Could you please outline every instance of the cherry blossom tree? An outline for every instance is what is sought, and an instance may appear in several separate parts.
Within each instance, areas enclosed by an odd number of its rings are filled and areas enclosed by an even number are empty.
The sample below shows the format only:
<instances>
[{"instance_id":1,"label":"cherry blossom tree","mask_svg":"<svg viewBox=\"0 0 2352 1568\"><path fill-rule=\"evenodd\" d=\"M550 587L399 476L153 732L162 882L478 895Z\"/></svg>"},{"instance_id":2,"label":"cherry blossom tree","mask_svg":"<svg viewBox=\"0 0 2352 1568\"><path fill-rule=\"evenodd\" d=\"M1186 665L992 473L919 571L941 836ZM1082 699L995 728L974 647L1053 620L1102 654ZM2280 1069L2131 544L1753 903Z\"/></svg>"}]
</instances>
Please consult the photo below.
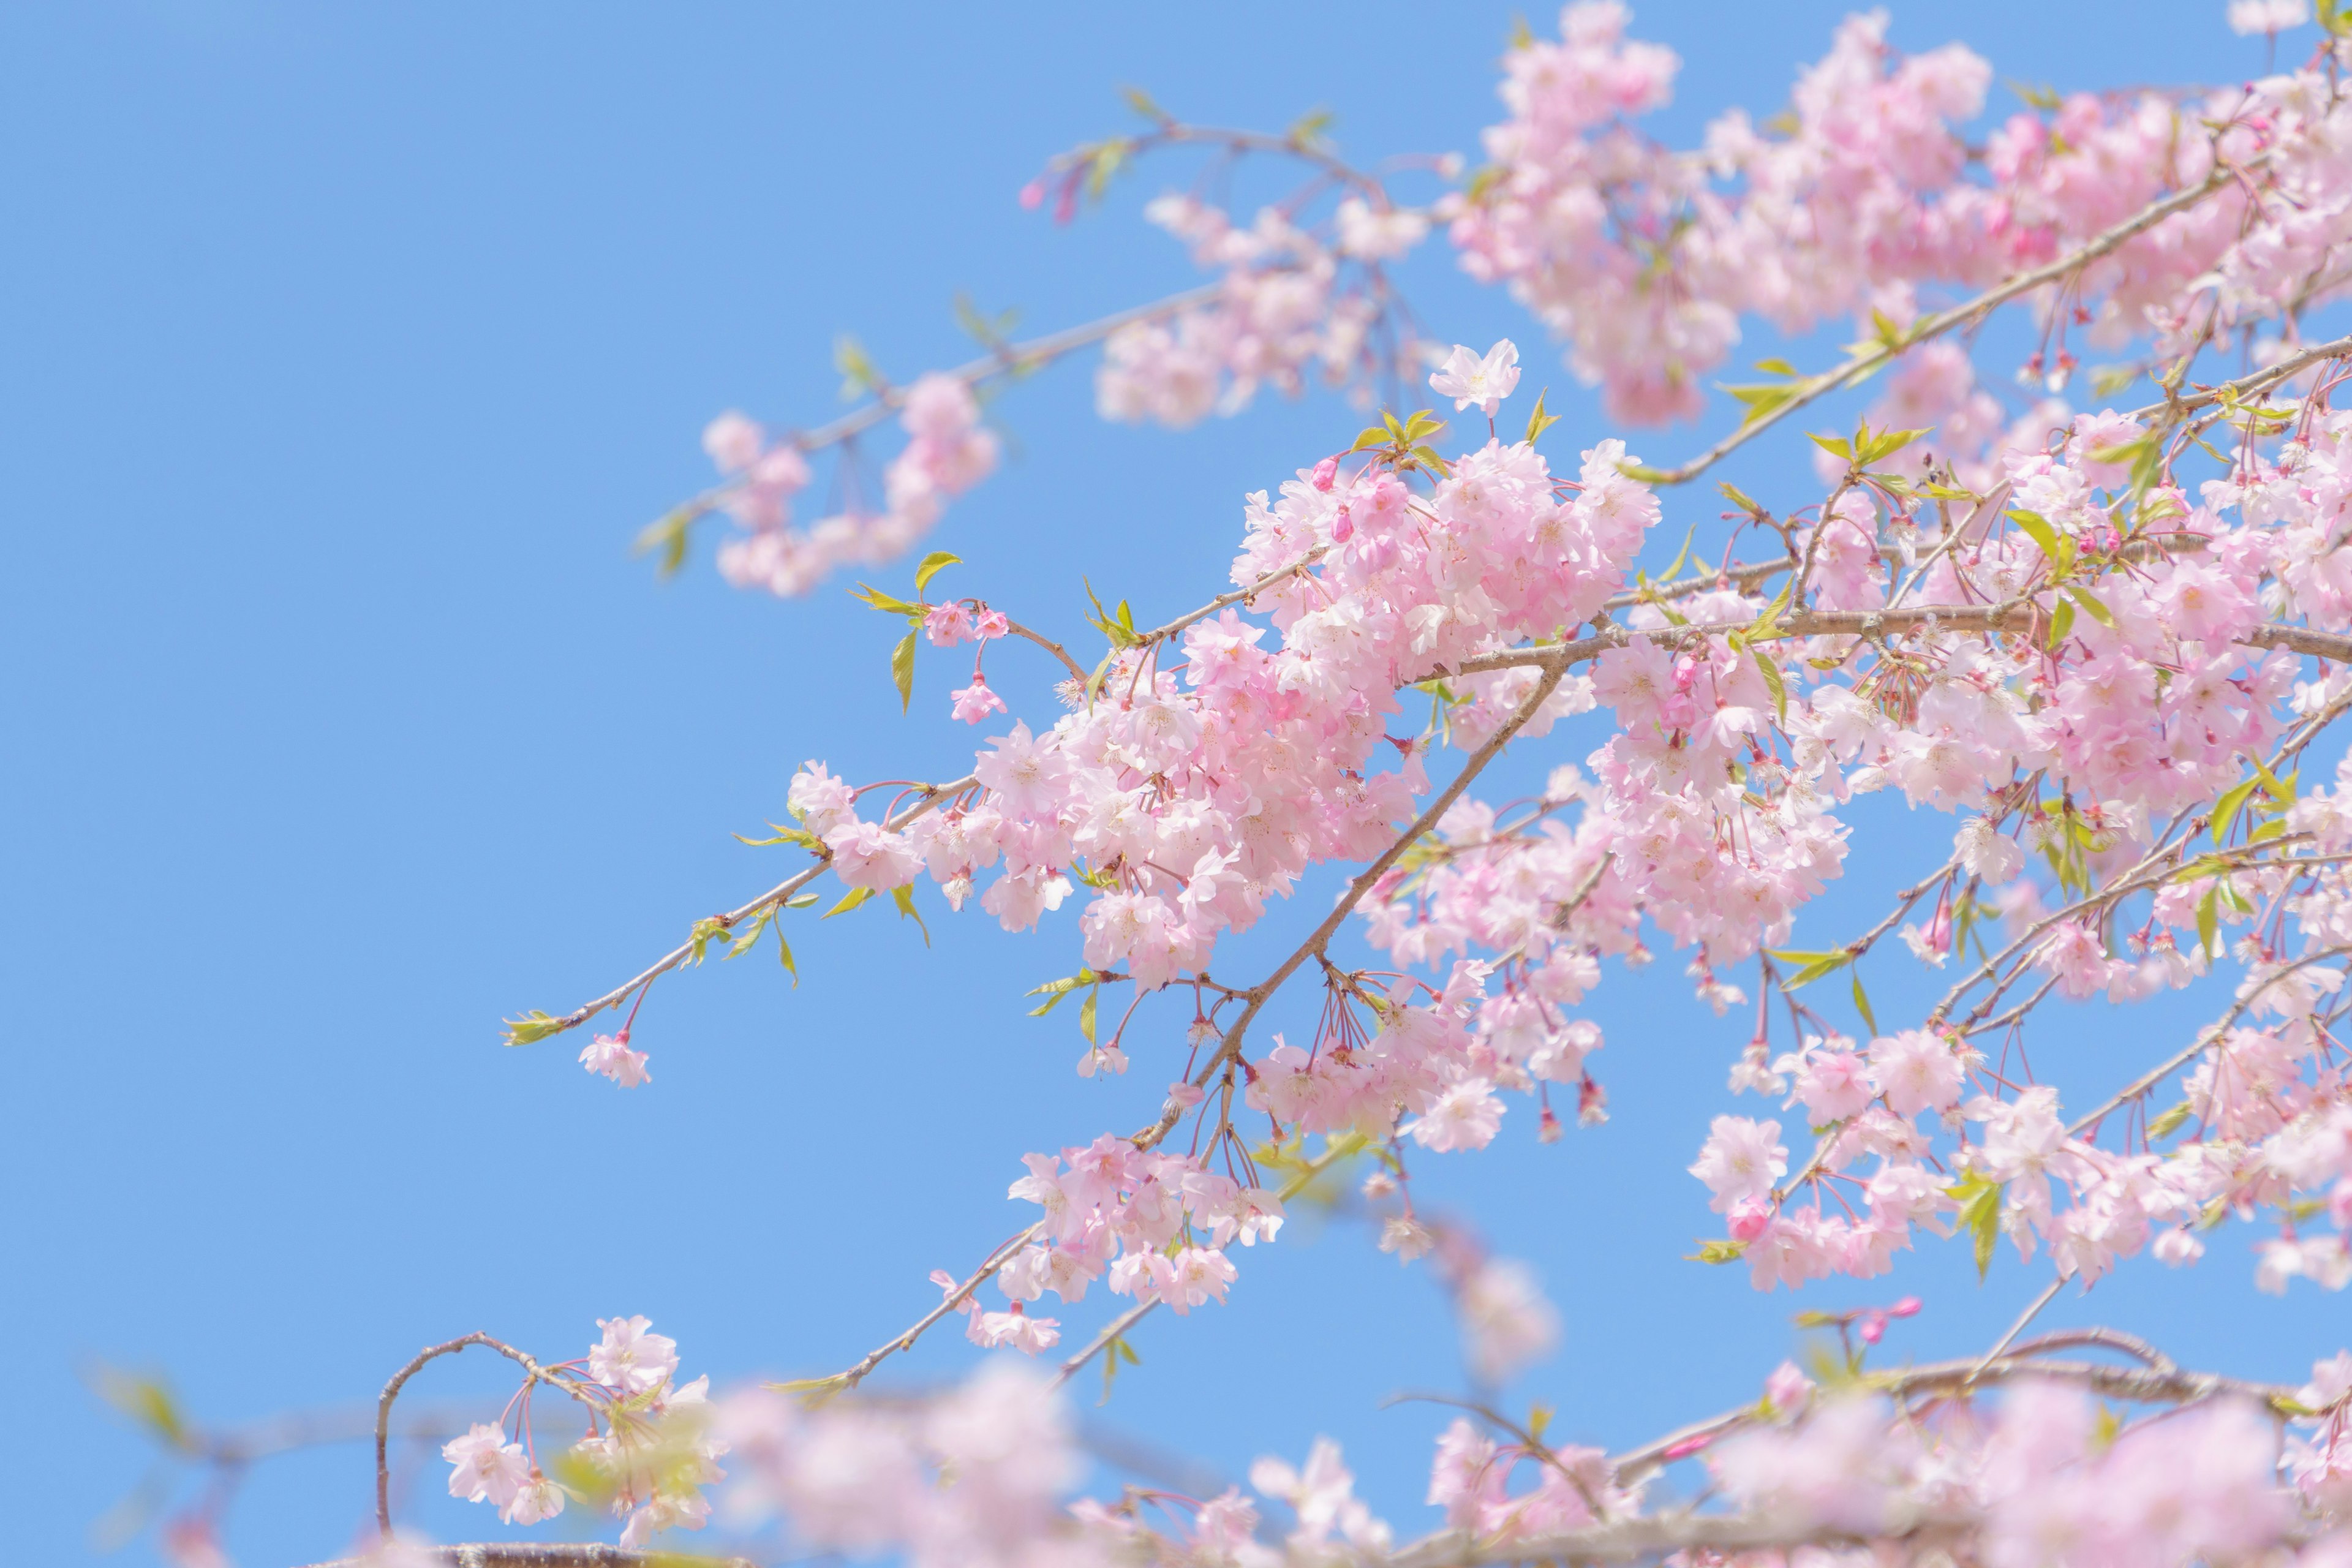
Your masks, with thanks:
<instances>
[{"instance_id":1,"label":"cherry blossom tree","mask_svg":"<svg viewBox=\"0 0 2352 1568\"><path fill-rule=\"evenodd\" d=\"M1346 163L1313 119L1277 135L1195 126L1133 93L1139 127L1054 157L1018 199L1067 223L1113 183L1170 161L1296 168L1296 188L1253 212L1175 190L1146 209L1210 276L1188 292L1025 342L976 317L980 358L899 381L845 346L856 408L814 428L720 415L702 437L719 479L646 533L668 571L706 547L729 584L786 597L912 556L1003 458L982 397L1090 348L1101 416L1177 426L1320 387L1366 411L1286 474L1248 476L1230 578L1151 626L1118 604L1010 605L949 551L858 589L904 708L919 659L956 671L942 721L979 737L961 778L856 780L808 761L766 846L793 869L590 1001L509 1021L508 1041L651 1094L655 983L772 943L789 970L793 923L885 900L906 917L990 919L1062 954L1036 1008L1076 1015L1083 1073L1134 1082L1128 1121L1003 1160L1019 1231L909 1290L908 1319L831 1376L715 1395L643 1316L604 1320L585 1354L557 1360L476 1333L427 1349L385 1385L374 1422L377 1520L359 1554L374 1563L649 1562L713 1520L780 1552L896 1553L917 1564L1556 1562L2352 1563L2352 1353L2314 1344L2309 1383L2278 1387L2182 1366L2115 1330L2032 1331L2061 1283L2094 1285L2132 1258L2192 1268L2223 1230L2248 1234L2262 1289L2340 1291L2352 1279L2352 1095L2338 1050L2352 925L2352 412L2336 410L2352 342L2306 330L2352 286L2352 17L2295 0L2235 0L2227 25L2272 40L2274 73L2220 88L2036 95L1981 132L1994 67L1963 46L1898 54L1880 14L1848 19L1771 121L1725 112L1688 148L1645 132L1679 66L1605 0L1511 44L1481 155ZM1724 1022L1722 1066L1754 1115L1690 1109L1691 1172L1723 1224L1692 1266L1744 1268L1759 1290L1882 1275L1912 1247L2014 1247L2048 1285L2003 1338L1965 1361L1910 1364L1878 1349L1920 1303L1811 1317L1836 1353L1725 1394L1725 1411L1622 1455L1555 1443L1496 1393L1559 1331L1528 1272L1412 1194L1425 1160L1468 1156L1528 1120L1545 1142L1608 1115L1589 992L1669 948ZM1283 1245L1286 1205L1338 1191L1452 1295L1477 1390L1435 1447L1423 1525L1375 1518L1334 1445L1258 1461L1245 1489L1074 1496L1076 1439L1061 1385L1118 1370L1146 1319L1240 1310L1253 1249ZM520 1372L507 1408L446 1432L447 1488L517 1525L610 1514L618 1545L431 1546L400 1531L387 1486L400 1393L435 1360L478 1347ZM2196 989L2210 1021L2108 1076L2057 1081L2033 1055L2053 999L2131 1004ZM1854 797L1877 792L1948 853L1857 931L1797 930L1807 905L1849 870ZM1398 289L1393 264L1433 244L1533 317L1523 341L1463 345L1424 325ZM1721 458L1763 437L1810 440L1818 485L1786 496L1701 489ZM1745 332L1853 322L1843 356L1718 386ZM953 1328L994 1354L972 1378L917 1397L866 1380ZM1521 383L1550 353L1601 395L1608 427L1569 430ZM1877 1016L1864 960L1927 966L1948 989L1917 1016ZM990 658L1052 661L1059 707L1023 713L988 679ZM1721 434L1673 468L1642 462L1628 434L1687 419ZM1297 932L1279 963L1237 976L1216 950L1265 921ZM1532 796L1490 799L1485 775L1507 750L1549 771ZM173 1527L178 1562L223 1562L202 1509ZM183 1429L183 1456L223 1470L255 1445ZM1830 399L1871 385L1858 425L1820 426ZM1345 879L1328 909L1292 900L1318 867Z\"/></svg>"}]
</instances>

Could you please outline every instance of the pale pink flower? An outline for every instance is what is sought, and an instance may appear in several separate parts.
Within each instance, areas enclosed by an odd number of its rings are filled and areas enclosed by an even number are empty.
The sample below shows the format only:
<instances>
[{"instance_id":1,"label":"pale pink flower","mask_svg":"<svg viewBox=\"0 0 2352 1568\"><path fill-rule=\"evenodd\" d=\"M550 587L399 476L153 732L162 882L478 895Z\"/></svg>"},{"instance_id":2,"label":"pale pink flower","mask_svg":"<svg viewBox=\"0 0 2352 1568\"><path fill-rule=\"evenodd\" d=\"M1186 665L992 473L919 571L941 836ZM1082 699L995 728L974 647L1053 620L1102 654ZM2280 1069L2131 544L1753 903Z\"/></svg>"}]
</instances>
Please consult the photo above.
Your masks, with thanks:
<instances>
[{"instance_id":1,"label":"pale pink flower","mask_svg":"<svg viewBox=\"0 0 2352 1568\"><path fill-rule=\"evenodd\" d=\"M1788 1169L1787 1150L1780 1140L1780 1123L1727 1116L1717 1116L1699 1158L1688 1170L1715 1194L1710 1207L1721 1213L1741 1199L1765 1197Z\"/></svg>"},{"instance_id":2,"label":"pale pink flower","mask_svg":"<svg viewBox=\"0 0 2352 1568\"><path fill-rule=\"evenodd\" d=\"M1519 374L1517 346L1509 340L1501 340L1482 358L1465 346L1456 345L1441 368L1430 376L1429 384L1440 396L1454 398L1457 412L1476 403L1490 418L1517 384Z\"/></svg>"},{"instance_id":3,"label":"pale pink flower","mask_svg":"<svg viewBox=\"0 0 2352 1568\"><path fill-rule=\"evenodd\" d=\"M1006 705L1001 697L989 687L981 674L975 670L969 687L950 692L952 718L975 725L990 715L1006 710Z\"/></svg>"},{"instance_id":4,"label":"pale pink flower","mask_svg":"<svg viewBox=\"0 0 2352 1568\"><path fill-rule=\"evenodd\" d=\"M488 1500L502 1509L510 1504L520 1489L531 1479L531 1470L521 1444L505 1442L502 1428L493 1424L474 1424L466 1434L445 1444L441 1454L454 1467L447 1485L451 1496L468 1501Z\"/></svg>"},{"instance_id":5,"label":"pale pink flower","mask_svg":"<svg viewBox=\"0 0 2352 1568\"><path fill-rule=\"evenodd\" d=\"M649 1319L640 1316L597 1321L604 1337L588 1353L589 1374L599 1383L630 1395L646 1393L664 1384L677 1368L675 1340L649 1332Z\"/></svg>"},{"instance_id":6,"label":"pale pink flower","mask_svg":"<svg viewBox=\"0 0 2352 1568\"><path fill-rule=\"evenodd\" d=\"M647 1053L633 1050L629 1045L630 1032L625 1027L614 1036L596 1035L580 1054L579 1059L587 1070L608 1078L617 1085L625 1088L640 1086L650 1081Z\"/></svg>"},{"instance_id":7,"label":"pale pink flower","mask_svg":"<svg viewBox=\"0 0 2352 1568\"><path fill-rule=\"evenodd\" d=\"M835 873L845 886L884 891L908 885L922 868L922 858L906 834L888 831L879 824L864 820L852 820L824 836Z\"/></svg>"}]
</instances>

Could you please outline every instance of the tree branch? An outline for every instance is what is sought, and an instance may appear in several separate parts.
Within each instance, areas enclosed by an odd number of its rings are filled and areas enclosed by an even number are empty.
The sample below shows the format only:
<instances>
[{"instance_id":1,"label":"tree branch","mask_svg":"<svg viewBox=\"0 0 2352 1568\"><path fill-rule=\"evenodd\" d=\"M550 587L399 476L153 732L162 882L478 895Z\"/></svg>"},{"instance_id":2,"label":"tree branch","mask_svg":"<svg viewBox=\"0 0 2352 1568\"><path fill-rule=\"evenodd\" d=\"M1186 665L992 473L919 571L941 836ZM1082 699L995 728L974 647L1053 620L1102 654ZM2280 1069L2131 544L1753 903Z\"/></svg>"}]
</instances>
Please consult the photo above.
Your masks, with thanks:
<instances>
[{"instance_id":1,"label":"tree branch","mask_svg":"<svg viewBox=\"0 0 2352 1568\"><path fill-rule=\"evenodd\" d=\"M2218 165L2205 181L2159 200L2064 257L2016 277L1958 306L1918 319L1895 344L1879 344L1804 382L1789 400L1748 421L1691 460L1657 475L1653 484L1683 484L1798 410L1835 391L1859 382L1913 346L1974 321L2014 298L2065 278L2174 215L2235 184L2235 171Z\"/></svg>"}]
</instances>

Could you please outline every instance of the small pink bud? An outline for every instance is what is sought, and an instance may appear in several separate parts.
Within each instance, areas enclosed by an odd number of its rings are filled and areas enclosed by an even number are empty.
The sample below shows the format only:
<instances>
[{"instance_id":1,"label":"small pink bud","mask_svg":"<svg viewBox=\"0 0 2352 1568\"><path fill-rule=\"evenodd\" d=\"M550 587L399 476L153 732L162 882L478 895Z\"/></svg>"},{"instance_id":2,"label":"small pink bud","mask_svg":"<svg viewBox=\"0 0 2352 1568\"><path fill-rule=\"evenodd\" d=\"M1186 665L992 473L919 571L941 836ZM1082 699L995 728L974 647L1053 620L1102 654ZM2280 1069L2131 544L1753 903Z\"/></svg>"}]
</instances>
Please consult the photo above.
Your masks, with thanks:
<instances>
[{"instance_id":1,"label":"small pink bud","mask_svg":"<svg viewBox=\"0 0 2352 1568\"><path fill-rule=\"evenodd\" d=\"M1895 1318L1906 1318L1918 1314L1923 1305L1921 1299L1916 1296L1906 1296L1886 1310L1886 1315Z\"/></svg>"},{"instance_id":2,"label":"small pink bud","mask_svg":"<svg viewBox=\"0 0 2352 1568\"><path fill-rule=\"evenodd\" d=\"M1859 1333L1864 1343L1874 1345L1879 1343L1885 1331L1888 1317L1883 1312L1872 1312L1865 1315L1860 1323Z\"/></svg>"},{"instance_id":3,"label":"small pink bud","mask_svg":"<svg viewBox=\"0 0 2352 1568\"><path fill-rule=\"evenodd\" d=\"M1763 1235L1770 1223L1770 1210L1760 1199L1748 1198L1733 1204L1727 1216L1727 1228L1732 1239L1743 1243L1752 1242Z\"/></svg>"},{"instance_id":4,"label":"small pink bud","mask_svg":"<svg viewBox=\"0 0 2352 1568\"><path fill-rule=\"evenodd\" d=\"M1675 1460L1696 1453L1706 1447L1712 1440L1712 1435L1701 1435L1676 1443L1665 1449L1662 1457L1665 1460Z\"/></svg>"},{"instance_id":5,"label":"small pink bud","mask_svg":"<svg viewBox=\"0 0 2352 1568\"><path fill-rule=\"evenodd\" d=\"M1041 205L1045 195L1046 184L1044 176L1040 175L1023 186L1019 194L1019 203L1023 208L1033 210Z\"/></svg>"},{"instance_id":6,"label":"small pink bud","mask_svg":"<svg viewBox=\"0 0 2352 1568\"><path fill-rule=\"evenodd\" d=\"M1332 529L1334 542L1344 542L1351 538L1354 531L1349 509L1344 505L1339 509Z\"/></svg>"},{"instance_id":7,"label":"small pink bud","mask_svg":"<svg viewBox=\"0 0 2352 1568\"><path fill-rule=\"evenodd\" d=\"M1321 492L1328 492L1333 488L1338 469L1338 457L1328 457L1316 465L1312 471L1311 483L1315 489Z\"/></svg>"}]
</instances>

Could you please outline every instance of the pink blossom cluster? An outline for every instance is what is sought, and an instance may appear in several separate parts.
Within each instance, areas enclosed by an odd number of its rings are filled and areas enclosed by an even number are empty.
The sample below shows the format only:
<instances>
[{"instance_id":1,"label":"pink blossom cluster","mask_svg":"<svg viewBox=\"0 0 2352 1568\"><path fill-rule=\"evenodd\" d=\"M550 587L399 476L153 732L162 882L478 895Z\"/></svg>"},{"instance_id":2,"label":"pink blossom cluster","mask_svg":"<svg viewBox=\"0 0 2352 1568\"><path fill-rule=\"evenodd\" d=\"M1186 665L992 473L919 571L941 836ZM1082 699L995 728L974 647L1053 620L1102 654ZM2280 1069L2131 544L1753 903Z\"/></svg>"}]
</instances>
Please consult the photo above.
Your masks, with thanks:
<instances>
[{"instance_id":1,"label":"pink blossom cluster","mask_svg":"<svg viewBox=\"0 0 2352 1568\"><path fill-rule=\"evenodd\" d=\"M1160 320L1132 321L1108 336L1096 382L1097 409L1106 419L1186 427L1213 412L1230 415L1248 405L1263 386L1297 396L1313 376L1370 399L1371 378L1387 358L1371 342L1387 308L1379 264L1405 256L1427 236L1428 218L1375 195L1349 195L1336 207L1334 236L1319 237L1283 207L1263 207L1247 226L1236 225L1227 212L1189 195L1165 195L1146 205L1145 217L1188 245L1195 263L1220 272L1216 299Z\"/></svg>"},{"instance_id":2,"label":"pink blossom cluster","mask_svg":"<svg viewBox=\"0 0 2352 1568\"><path fill-rule=\"evenodd\" d=\"M854 563L884 563L902 556L937 524L948 503L992 472L1000 455L997 437L981 425L979 404L965 380L929 372L894 396L908 442L884 468L879 506L852 499L844 509L801 530L791 526L791 499L810 482L810 467L793 437L774 437L739 412L721 415L705 432L704 446L727 482L717 502L745 531L720 545L717 561L722 575L736 587L761 587L783 597L803 595L839 566Z\"/></svg>"},{"instance_id":3,"label":"pink blossom cluster","mask_svg":"<svg viewBox=\"0 0 2352 1568\"><path fill-rule=\"evenodd\" d=\"M970 1319L967 1334L976 1344L1014 1346L1033 1354L1059 1340L1055 1320L1026 1316L1024 1305L1050 1290L1063 1302L1076 1302L1108 1271L1108 1289L1114 1294L1166 1305L1180 1316L1212 1300L1222 1304L1236 1272L1224 1251L1235 1239L1244 1246L1276 1238L1284 1222L1282 1205L1272 1193L1205 1168L1197 1157L1139 1152L1128 1141L1106 1133L1086 1148L1024 1156L1030 1173L1011 1184L1007 1195L1044 1209L1034 1242L1023 1247L997 1272L996 1282L1011 1305L1004 1312L983 1312L967 1296L959 1305ZM942 1271L932 1278L953 1296L958 1282Z\"/></svg>"},{"instance_id":4,"label":"pink blossom cluster","mask_svg":"<svg viewBox=\"0 0 2352 1568\"><path fill-rule=\"evenodd\" d=\"M601 1339L583 1359L549 1369L548 1382L568 1393L589 1412L589 1433L572 1446L552 1479L537 1462L530 1400L536 1381L525 1383L499 1423L478 1423L442 1448L452 1468L447 1488L454 1498L493 1504L505 1522L529 1526L562 1512L568 1498L594 1496L626 1521L620 1541L625 1551L640 1547L657 1532L675 1528L699 1530L709 1521L710 1505L700 1489L725 1477L717 1461L728 1452L729 1441L712 1424L707 1376L677 1386L676 1341L651 1331L647 1318L600 1319ZM506 1438L509 1420L520 1429L520 1441Z\"/></svg>"},{"instance_id":5,"label":"pink blossom cluster","mask_svg":"<svg viewBox=\"0 0 2352 1568\"><path fill-rule=\"evenodd\" d=\"M737 1477L725 1512L739 1528L781 1520L797 1546L812 1553L837 1553L857 1558L897 1552L916 1568L1026 1568L1031 1563L1101 1562L1080 1547L1063 1500L1083 1466L1068 1409L1044 1381L1020 1366L995 1363L945 1394L929 1400L875 1403L841 1400L810 1409L776 1392L748 1390L719 1402L714 1430L731 1445Z\"/></svg>"},{"instance_id":6,"label":"pink blossom cluster","mask_svg":"<svg viewBox=\"0 0 2352 1568\"><path fill-rule=\"evenodd\" d=\"M2311 1383L2294 1393L2284 1464L2274 1418L2245 1393L2228 1392L2128 1421L2084 1386L2100 1373L2017 1376L1978 1394L1927 1368L1901 1403L1815 1381L1783 1363L1757 1403L1685 1439L1623 1457L1456 1418L1436 1439L1426 1500L1443 1518L1433 1534L1405 1542L1359 1498L1338 1444L1318 1437L1301 1466L1266 1456L1251 1466L1249 1486L1202 1498L1132 1486L1116 1501L1067 1496L1082 1468L1066 1406L1045 1383L1013 1364L993 1363L955 1389L922 1401L833 1402L810 1410L766 1391L720 1401L714 1424L738 1468L727 1513L741 1528L780 1520L796 1548L860 1556L898 1551L917 1566L1209 1562L1249 1568L1424 1561L1434 1549L1559 1552L1647 1525L1759 1541L1932 1540L1968 1561L2115 1564L2289 1559L2329 1568L2352 1561L2352 1537L2341 1531L2352 1497L2352 1443L2344 1433L2352 1395L2352 1352L2315 1363ZM1668 1466L1693 1458L1705 1468L1713 1502L1700 1512L1655 1489ZM2129 1398L2190 1399L2158 1369L2137 1394L2129 1373L2109 1367L2104 1387ZM1727 1548L1709 1561L1780 1563L1784 1547Z\"/></svg>"},{"instance_id":7,"label":"pink blossom cluster","mask_svg":"<svg viewBox=\"0 0 2352 1568\"><path fill-rule=\"evenodd\" d=\"M1626 37L1627 8L1603 0L1567 7L1558 42L1527 39L1507 57L1501 92L1509 118L1485 134L1490 166L1440 205L1465 268L1480 280L1502 282L1570 345L1570 364L1605 391L1612 417L1638 423L1691 415L1704 403L1702 378L1726 358L1750 314L1790 331L1850 314L1872 332L1908 329L1918 288L1941 283L1982 289L2053 259L2116 226L2165 193L2197 189L2217 167L2261 164L2280 195L2252 226L2244 195L2226 190L2167 218L2092 263L2042 309L2108 351L2148 333L2168 355L2338 292L2352 216L2342 165L2346 114L2322 64L2212 93L2082 93L2011 115L1975 150L1959 129L1982 110L1992 67L1960 45L1904 58L1886 43L1883 11L1847 18L1824 58L1799 77L1786 112L1759 125L1738 109L1716 118L1696 153L1665 148L1634 128L1635 118L1667 102L1679 62L1671 51ZM2061 333L2031 367L2063 386L2076 360Z\"/></svg>"}]
</instances>

